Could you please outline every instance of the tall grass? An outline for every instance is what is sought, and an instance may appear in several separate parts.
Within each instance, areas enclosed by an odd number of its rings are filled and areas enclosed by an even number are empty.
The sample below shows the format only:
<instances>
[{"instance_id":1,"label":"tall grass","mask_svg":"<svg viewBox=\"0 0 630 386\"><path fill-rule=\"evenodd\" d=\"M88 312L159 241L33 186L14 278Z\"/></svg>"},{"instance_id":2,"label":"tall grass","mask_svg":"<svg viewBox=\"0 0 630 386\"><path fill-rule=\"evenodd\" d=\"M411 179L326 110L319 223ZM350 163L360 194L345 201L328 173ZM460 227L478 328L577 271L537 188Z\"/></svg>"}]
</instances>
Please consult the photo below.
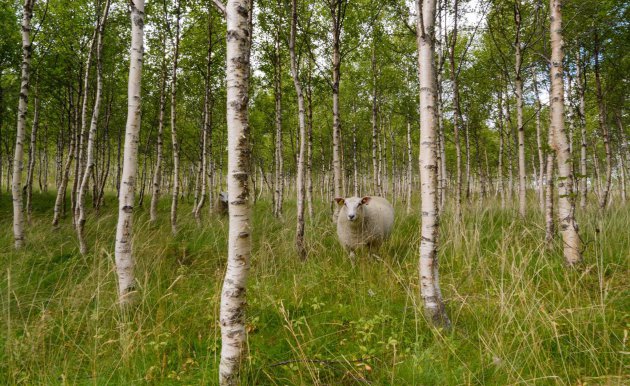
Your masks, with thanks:
<instances>
[{"instance_id":1,"label":"tall grass","mask_svg":"<svg viewBox=\"0 0 630 386\"><path fill-rule=\"evenodd\" d=\"M586 264L576 271L563 266L560 244L545 250L543 218L532 197L531 210L523 221L511 209L501 210L495 202L467 204L462 227L456 227L448 209L441 219L440 271L442 287L454 328L450 331L432 329L424 319L418 285L419 216L404 216L404 204L399 204L394 233L388 245L374 255L361 254L353 266L338 244L326 203L317 203L316 217L307 223L308 261L300 262L294 250L294 203L288 201L284 220L273 219L269 201L259 201L254 208L254 249L248 292L247 328L249 333L243 385L337 385L368 384L397 385L476 384L630 384L627 344L630 315L630 206L611 207L603 216L594 207L579 215ZM27 246L20 252L12 251L10 197L0 196L0 260L3 273L0 279L0 384L216 384L221 334L217 323L221 283L225 269L227 219L206 215L198 227L190 214L190 203L181 205L179 235L171 237L168 215L169 200L161 202L160 222L154 227L149 226L147 209L138 210L135 221L134 251L141 300L131 319L121 317L116 304L116 280L113 259L116 214L114 196L100 214L90 213L86 229L91 252L82 258L69 217L54 231L50 225L54 196L35 196L33 222L27 228Z\"/></svg>"}]
</instances>

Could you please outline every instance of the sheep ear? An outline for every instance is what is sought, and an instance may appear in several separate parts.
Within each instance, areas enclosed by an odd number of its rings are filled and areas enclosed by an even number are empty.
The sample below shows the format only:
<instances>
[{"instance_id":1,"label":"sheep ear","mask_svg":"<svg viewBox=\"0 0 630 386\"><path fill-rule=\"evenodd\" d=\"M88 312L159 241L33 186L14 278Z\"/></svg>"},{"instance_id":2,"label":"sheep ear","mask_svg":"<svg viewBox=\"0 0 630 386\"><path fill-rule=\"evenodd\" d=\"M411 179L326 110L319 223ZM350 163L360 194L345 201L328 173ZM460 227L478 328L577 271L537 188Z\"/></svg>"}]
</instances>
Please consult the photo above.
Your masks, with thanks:
<instances>
[{"instance_id":1,"label":"sheep ear","mask_svg":"<svg viewBox=\"0 0 630 386\"><path fill-rule=\"evenodd\" d=\"M372 199L371 198L370 196L366 196L362 198L361 202L362 206L364 204L370 203L368 202Z\"/></svg>"},{"instance_id":2,"label":"sheep ear","mask_svg":"<svg viewBox=\"0 0 630 386\"><path fill-rule=\"evenodd\" d=\"M339 206L344 205L345 201L344 198L338 197L337 196L334 200L336 201Z\"/></svg>"}]
</instances>

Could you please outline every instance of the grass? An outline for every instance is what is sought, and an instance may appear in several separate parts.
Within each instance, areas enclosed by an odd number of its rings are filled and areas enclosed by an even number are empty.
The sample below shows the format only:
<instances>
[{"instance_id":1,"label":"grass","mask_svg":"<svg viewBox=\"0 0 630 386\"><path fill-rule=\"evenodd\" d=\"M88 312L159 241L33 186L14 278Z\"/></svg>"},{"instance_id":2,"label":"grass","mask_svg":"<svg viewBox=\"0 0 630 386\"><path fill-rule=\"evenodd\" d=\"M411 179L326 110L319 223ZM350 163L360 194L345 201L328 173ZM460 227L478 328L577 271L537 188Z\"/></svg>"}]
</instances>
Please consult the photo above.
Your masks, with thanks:
<instances>
[{"instance_id":1,"label":"grass","mask_svg":"<svg viewBox=\"0 0 630 386\"><path fill-rule=\"evenodd\" d=\"M630 384L627 335L630 328L630 206L612 207L602 217L594 207L578 215L585 247L585 263L578 271L564 268L559 244L545 251L543 217L532 199L532 209L524 220L517 219L514 210L501 210L495 201L466 205L462 227L455 227L449 211L442 217L440 263L442 288L454 327L450 332L430 328L423 316L418 286L419 217L404 215L404 204L398 204L394 236L378 257L360 256L354 267L338 245L326 204L317 202L316 215L307 226L309 257L305 263L298 261L293 248L294 226L294 202L287 202L284 221L271 217L271 203L259 200L254 209L254 248L248 290L248 348L242 383L249 385L340 385L371 384L385 385L488 384ZM149 226L147 206L137 212L134 225L134 247L141 300L131 319L122 318L116 305L116 281L113 258L116 209L114 196L100 214L90 213L86 229L91 252L82 258L69 217L55 230L51 229L53 195L35 195L33 222L26 230L27 245L20 253L12 250L11 199L5 193L0 198L0 308L0 384L216 384L220 346L218 307L227 249L227 220L206 214L199 228L190 214L191 203L181 204L179 235L171 237L167 199L161 202L159 225Z\"/></svg>"}]
</instances>

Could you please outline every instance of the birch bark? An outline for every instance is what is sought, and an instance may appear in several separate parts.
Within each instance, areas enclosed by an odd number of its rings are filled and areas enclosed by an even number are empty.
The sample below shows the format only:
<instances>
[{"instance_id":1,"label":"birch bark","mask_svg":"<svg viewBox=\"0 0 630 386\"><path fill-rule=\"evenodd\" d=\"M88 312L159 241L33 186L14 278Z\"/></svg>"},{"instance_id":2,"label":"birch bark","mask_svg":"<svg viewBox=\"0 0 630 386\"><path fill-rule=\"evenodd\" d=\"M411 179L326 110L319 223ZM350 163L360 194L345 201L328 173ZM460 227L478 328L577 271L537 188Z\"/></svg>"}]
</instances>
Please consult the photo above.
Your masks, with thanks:
<instances>
[{"instance_id":1,"label":"birch bark","mask_svg":"<svg viewBox=\"0 0 630 386\"><path fill-rule=\"evenodd\" d=\"M250 161L248 107L249 59L251 32L248 20L252 4L247 0L229 0L226 7L227 34L226 65L227 100L228 151L229 238L228 243L228 262L221 297L220 319L222 338L221 360L219 370L219 380L221 385L235 385L239 383L239 369L243 358L246 341L245 316L245 302L246 281L250 266L251 242L249 167Z\"/></svg>"},{"instance_id":2,"label":"birch bark","mask_svg":"<svg viewBox=\"0 0 630 386\"><path fill-rule=\"evenodd\" d=\"M144 0L133 0L129 3L131 11L131 32L130 65L128 81L128 110L125 134L125 140L119 202L118 218L115 247L115 261L118 280L119 302L123 309L133 305L136 297L134 269L134 260L132 252L133 230L132 224L133 220L134 200L138 159L138 148L141 118L141 84L143 57L144 7Z\"/></svg>"},{"instance_id":3,"label":"birch bark","mask_svg":"<svg viewBox=\"0 0 630 386\"><path fill-rule=\"evenodd\" d=\"M87 252L87 245L85 239L84 231L86 219L85 202L85 193L95 166L94 148L97 126L100 110L103 80L102 73L102 63L103 35L111 0L107 0L104 6L103 13L97 22L96 31L96 54L97 76L97 85L95 99L87 142L87 154L86 165L77 194L77 203L78 217L76 223L76 227L79 244L80 253L84 256Z\"/></svg>"},{"instance_id":4,"label":"birch bark","mask_svg":"<svg viewBox=\"0 0 630 386\"><path fill-rule=\"evenodd\" d=\"M12 183L14 243L16 249L21 249L24 245L24 228L22 192L23 149L25 137L26 115L27 115L31 57L32 53L32 44L30 35L31 29L31 22L35 0L25 0L23 7L23 15L21 27L22 35L22 48L21 81L18 108L16 140L16 144L14 152Z\"/></svg>"},{"instance_id":5,"label":"birch bark","mask_svg":"<svg viewBox=\"0 0 630 386\"><path fill-rule=\"evenodd\" d=\"M569 150L569 146L564 126L564 95L563 62L564 56L563 49L562 20L562 0L550 0L551 20L551 45L552 51L550 76L551 80L551 98L550 102L551 112L551 128L554 138L553 143L556 156L559 176L558 181L558 205L559 227L562 234L565 260L567 265L572 266L581 262L580 242L577 225L574 215L573 183L572 166Z\"/></svg>"},{"instance_id":6,"label":"birch bark","mask_svg":"<svg viewBox=\"0 0 630 386\"><path fill-rule=\"evenodd\" d=\"M420 161L421 194L422 198L421 207L422 219L419 270L421 295L424 301L426 317L436 326L449 327L450 321L446 313L439 285L437 245L438 227L439 223L438 214L436 146L436 90L434 68L434 29L436 5L436 0L416 0L418 18L417 23L418 69L420 88L420 114L421 118Z\"/></svg>"},{"instance_id":7,"label":"birch bark","mask_svg":"<svg viewBox=\"0 0 630 386\"><path fill-rule=\"evenodd\" d=\"M175 31L173 39L173 61L171 87L171 132L173 159L173 184L172 191L171 214L171 226L173 235L177 234L177 218L178 202L180 190L179 178L180 170L180 166L179 145L177 133L177 125L176 121L177 113L177 75L179 51L180 33L180 2L178 0L176 8L176 20Z\"/></svg>"},{"instance_id":8,"label":"birch bark","mask_svg":"<svg viewBox=\"0 0 630 386\"><path fill-rule=\"evenodd\" d=\"M160 98L157 139L156 160L152 183L152 194L150 206L150 223L155 224L157 220L157 205L159 200L162 182L163 137L164 121L166 98L166 86L167 70L165 54L164 52L166 48L165 35L162 41L163 56L162 57L162 73L160 91Z\"/></svg>"},{"instance_id":9,"label":"birch bark","mask_svg":"<svg viewBox=\"0 0 630 386\"><path fill-rule=\"evenodd\" d=\"M298 101L299 142L299 152L297 168L297 215L296 238L296 246L300 259L306 259L306 251L304 238L305 228L304 218L306 193L305 188L305 175L306 131L305 116L304 97L302 87L299 77L299 65L295 47L297 28L297 0L292 0L291 5L292 12L289 47L291 62L291 72Z\"/></svg>"}]
</instances>

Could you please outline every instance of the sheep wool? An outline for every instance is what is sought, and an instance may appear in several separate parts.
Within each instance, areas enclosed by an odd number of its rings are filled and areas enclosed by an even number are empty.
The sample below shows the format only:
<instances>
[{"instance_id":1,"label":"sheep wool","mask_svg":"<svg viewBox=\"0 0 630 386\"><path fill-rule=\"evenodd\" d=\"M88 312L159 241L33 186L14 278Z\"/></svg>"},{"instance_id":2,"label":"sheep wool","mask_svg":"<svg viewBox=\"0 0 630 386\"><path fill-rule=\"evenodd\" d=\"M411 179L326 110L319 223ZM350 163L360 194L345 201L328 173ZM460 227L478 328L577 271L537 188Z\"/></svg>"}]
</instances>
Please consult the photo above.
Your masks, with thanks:
<instances>
[{"instance_id":1,"label":"sheep wool","mask_svg":"<svg viewBox=\"0 0 630 386\"><path fill-rule=\"evenodd\" d=\"M394 220L394 210L391 204L385 198L373 196L362 197L336 198L337 204L341 207L337 222L337 232L339 240L342 246L351 253L362 247L375 248L379 247L384 241L388 239L392 231Z\"/></svg>"}]
</instances>

